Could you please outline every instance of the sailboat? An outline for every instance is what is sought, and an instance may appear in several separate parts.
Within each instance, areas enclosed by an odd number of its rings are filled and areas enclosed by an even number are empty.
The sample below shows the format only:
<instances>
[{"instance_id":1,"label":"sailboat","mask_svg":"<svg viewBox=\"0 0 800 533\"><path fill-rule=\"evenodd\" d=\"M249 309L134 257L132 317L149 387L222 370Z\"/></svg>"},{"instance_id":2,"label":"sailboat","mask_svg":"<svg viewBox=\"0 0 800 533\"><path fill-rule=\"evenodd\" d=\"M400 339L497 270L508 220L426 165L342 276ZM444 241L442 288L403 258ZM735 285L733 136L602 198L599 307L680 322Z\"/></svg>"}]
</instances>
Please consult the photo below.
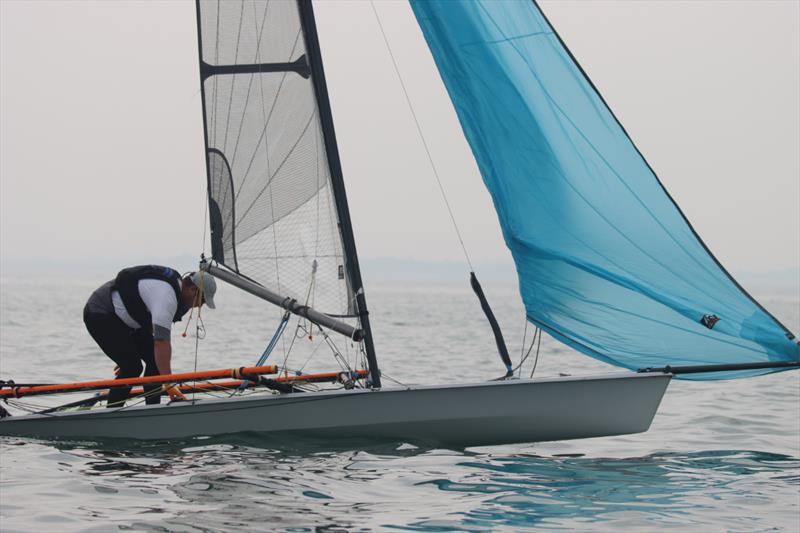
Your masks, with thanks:
<instances>
[{"instance_id":1,"label":"sailboat","mask_svg":"<svg viewBox=\"0 0 800 533\"><path fill-rule=\"evenodd\" d=\"M257 0L197 0L199 62L206 155L211 255L199 265L204 272L280 307L284 312L274 342L293 316L326 341L337 335L355 348L358 367L316 378L263 365L275 343L271 342L255 369L232 371L233 382L208 387L231 394L154 406L132 404L121 408L80 409L97 400L0 420L0 435L70 438L167 439L249 432L328 439L379 438L459 447L620 435L647 431L672 378L703 380L751 377L800 367L800 346L792 333L747 293L708 250L535 2L411 0L411 5L491 197L506 241L514 260L528 323L581 353L627 370L595 376L516 379L499 327L473 272L471 280L495 335L506 377L481 383L391 387L383 382L360 270L311 0L276 2ZM45 392L40 385L4 384L0 396L8 400ZM316 380L333 382L334 388L313 391L300 385ZM199 376L163 376L164 381L186 382ZM76 384L69 390L88 390L105 385Z\"/></svg>"}]
</instances>

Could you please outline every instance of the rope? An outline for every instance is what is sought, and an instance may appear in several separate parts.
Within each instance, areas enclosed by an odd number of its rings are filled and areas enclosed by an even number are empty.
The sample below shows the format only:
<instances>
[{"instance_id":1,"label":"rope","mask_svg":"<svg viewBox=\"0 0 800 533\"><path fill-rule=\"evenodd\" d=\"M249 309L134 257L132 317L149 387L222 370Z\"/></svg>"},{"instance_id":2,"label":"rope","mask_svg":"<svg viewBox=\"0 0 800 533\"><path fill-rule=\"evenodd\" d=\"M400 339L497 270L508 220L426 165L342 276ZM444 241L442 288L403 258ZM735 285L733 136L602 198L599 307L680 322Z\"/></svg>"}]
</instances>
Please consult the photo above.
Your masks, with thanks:
<instances>
[{"instance_id":1,"label":"rope","mask_svg":"<svg viewBox=\"0 0 800 533\"><path fill-rule=\"evenodd\" d=\"M322 345L322 343L318 343L313 349L310 354L299 369L298 372L302 372L317 352L318 350Z\"/></svg>"},{"instance_id":2,"label":"rope","mask_svg":"<svg viewBox=\"0 0 800 533\"><path fill-rule=\"evenodd\" d=\"M532 378L538 364L540 348L542 334L542 330L538 328L537 328L539 332L539 337L537 343L537 347L535 359L533 368L532 369L530 374L530 378Z\"/></svg>"},{"instance_id":3,"label":"rope","mask_svg":"<svg viewBox=\"0 0 800 533\"><path fill-rule=\"evenodd\" d=\"M267 347L262 354L255 366L261 366L265 363L267 359L284 330L289 321L291 313L288 311L286 311L283 316L281 321L277 329L269 343Z\"/></svg>"},{"instance_id":4,"label":"rope","mask_svg":"<svg viewBox=\"0 0 800 533\"><path fill-rule=\"evenodd\" d=\"M206 250L206 243L207 229L209 226L208 220L209 198L209 192L206 188L205 202L204 200L203 209L204 217L203 226L201 248L201 258L204 258Z\"/></svg>"},{"instance_id":5,"label":"rope","mask_svg":"<svg viewBox=\"0 0 800 533\"><path fill-rule=\"evenodd\" d=\"M412 104L410 97L391 48L373 0L369 0L374 13L385 44L401 86L408 106L414 121L416 128L425 150L426 154L439 188L441 194L447 209L468 265L469 265L470 271L475 272L472 264L452 209L446 194L428 145L423 134L422 129Z\"/></svg>"},{"instance_id":6,"label":"rope","mask_svg":"<svg viewBox=\"0 0 800 533\"><path fill-rule=\"evenodd\" d=\"M525 347L527 335L528 323L527 316L524 321L524 330L522 344L521 346L520 363L518 367L519 371L519 376L521 379L521 366L525 359ZM534 334L535 336L535 331Z\"/></svg>"},{"instance_id":7,"label":"rope","mask_svg":"<svg viewBox=\"0 0 800 533\"><path fill-rule=\"evenodd\" d=\"M194 362L194 371L197 372L199 352L199 341L205 337L205 329L201 314L203 298L203 286L204 288L203 278L207 273L203 270L199 270L200 280L200 284L196 285L197 289L187 322L181 336L186 338L194 313L195 305L197 308L197 316L195 321L196 327ZM192 400L196 399L194 390L192 396ZM198 383L194 380L193 384ZM201 257L204 258L204 253Z\"/></svg>"},{"instance_id":8,"label":"rope","mask_svg":"<svg viewBox=\"0 0 800 533\"><path fill-rule=\"evenodd\" d=\"M401 386L406 388L410 388L409 386L403 383L398 380L393 378L384 372L382 371L381 373L381 377L389 380Z\"/></svg>"},{"instance_id":9,"label":"rope","mask_svg":"<svg viewBox=\"0 0 800 533\"><path fill-rule=\"evenodd\" d=\"M200 283L196 286L198 290L195 295L192 306L189 311L189 317L187 318L187 322L183 332L182 332L181 336L185 338L187 335L190 324L191 326L191 321L194 315L194 310L197 306L197 319L196 323L198 330L198 335L201 330L205 332L201 317L201 308L203 300L203 278L207 273L203 270L199 270L200 278ZM197 358L195 353L195 369L196 371ZM184 279L184 280L188 278L188 274Z\"/></svg>"},{"instance_id":10,"label":"rope","mask_svg":"<svg viewBox=\"0 0 800 533\"><path fill-rule=\"evenodd\" d=\"M313 331L314 323L303 319L302 317L298 317L294 334L292 337L288 350L286 350L284 340L284 357L282 365L285 375L289 375L286 371L287 362L295 343L298 338L308 336L308 340L313 342ZM312 268L311 275L304 305L308 306L315 286L318 263L315 258L312 263ZM312 352L312 354L303 366L304 367L319 348L319 344ZM302 330L303 334L299 335Z\"/></svg>"},{"instance_id":11,"label":"rope","mask_svg":"<svg viewBox=\"0 0 800 533\"><path fill-rule=\"evenodd\" d=\"M533 369L531 373L531 378L533 375L533 371L535 371L536 366L538 363L539 351L539 347L541 342L541 338L542 330L536 326L531 342L531 344L524 356L522 357L520 362L513 370L515 373L518 369L521 377L521 369L523 365L526 361L530 355L533 349L534 344L537 344L537 348L536 352L534 365ZM523 352L524 350L524 339L523 341Z\"/></svg>"},{"instance_id":12,"label":"rope","mask_svg":"<svg viewBox=\"0 0 800 533\"><path fill-rule=\"evenodd\" d=\"M282 336L289 321L291 313L287 310L284 314L279 325L261 356L255 366L262 366L275 347L278 341ZM243 381L237 390L242 391L247 388L247 381Z\"/></svg>"},{"instance_id":13,"label":"rope","mask_svg":"<svg viewBox=\"0 0 800 533\"><path fill-rule=\"evenodd\" d=\"M351 373L353 372L348 360L343 356L333 340L321 327L317 326L328 346L331 350L335 359L342 370ZM317 350L323 344L319 343L314 349L311 354L300 368L299 371L302 372L313 357Z\"/></svg>"},{"instance_id":14,"label":"rope","mask_svg":"<svg viewBox=\"0 0 800 533\"><path fill-rule=\"evenodd\" d=\"M316 281L316 274L318 267L318 262L315 258L312 262L312 266L311 277L308 288L305 301L305 305L314 308L314 299L311 297L316 295L314 290ZM313 340L312 336L313 328L313 323L309 328L309 340Z\"/></svg>"},{"instance_id":15,"label":"rope","mask_svg":"<svg viewBox=\"0 0 800 533\"><path fill-rule=\"evenodd\" d=\"M194 354L194 372L197 372L199 352L199 341L205 337L205 329L204 324L201 317L200 309L198 309L198 315L196 321L195 353ZM192 400L196 399L195 398L196 390L192 390ZM193 386L197 385L195 380L195 382L193 382Z\"/></svg>"}]
</instances>

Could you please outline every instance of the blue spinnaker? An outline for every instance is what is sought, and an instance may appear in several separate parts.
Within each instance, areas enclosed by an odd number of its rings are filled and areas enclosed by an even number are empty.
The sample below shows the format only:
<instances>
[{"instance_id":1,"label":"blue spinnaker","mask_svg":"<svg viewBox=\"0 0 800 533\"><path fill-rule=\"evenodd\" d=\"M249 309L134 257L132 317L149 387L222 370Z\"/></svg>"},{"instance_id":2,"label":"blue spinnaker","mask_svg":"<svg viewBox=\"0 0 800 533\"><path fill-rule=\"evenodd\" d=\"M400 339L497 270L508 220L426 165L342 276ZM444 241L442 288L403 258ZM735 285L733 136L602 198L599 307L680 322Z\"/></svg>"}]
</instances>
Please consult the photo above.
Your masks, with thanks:
<instances>
[{"instance_id":1,"label":"blue spinnaker","mask_svg":"<svg viewBox=\"0 0 800 533\"><path fill-rule=\"evenodd\" d=\"M625 368L800 360L800 348L791 333L742 290L706 248L535 3L524 0L411 0L411 5L446 86L485 183L492 196L506 242L513 255L528 319L561 341L590 356ZM690 380L752 376L773 369L679 376Z\"/></svg>"}]
</instances>

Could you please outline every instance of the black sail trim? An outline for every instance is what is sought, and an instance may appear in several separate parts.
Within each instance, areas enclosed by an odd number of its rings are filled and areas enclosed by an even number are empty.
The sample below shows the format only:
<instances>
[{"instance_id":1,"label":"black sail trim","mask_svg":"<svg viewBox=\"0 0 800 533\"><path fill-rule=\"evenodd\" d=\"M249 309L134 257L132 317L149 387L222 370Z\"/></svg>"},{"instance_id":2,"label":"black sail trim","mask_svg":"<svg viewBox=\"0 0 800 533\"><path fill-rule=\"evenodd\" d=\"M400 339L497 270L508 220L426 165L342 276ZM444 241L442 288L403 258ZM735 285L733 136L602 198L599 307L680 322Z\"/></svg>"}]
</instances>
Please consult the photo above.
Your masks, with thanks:
<instances>
[{"instance_id":1,"label":"black sail trim","mask_svg":"<svg viewBox=\"0 0 800 533\"><path fill-rule=\"evenodd\" d=\"M746 291L718 260L697 232L648 162L600 92L561 37L542 9L535 0L530 0L548 24L553 34L567 53L586 81L590 85L622 131L656 180L663 191L685 222L692 233L717 266L742 293L755 305L775 322L779 327L783 329L788 339L792 341L795 337L793 333Z\"/></svg>"},{"instance_id":2,"label":"black sail trim","mask_svg":"<svg viewBox=\"0 0 800 533\"><path fill-rule=\"evenodd\" d=\"M306 52L317 102L330 173L333 195L339 219L340 229L350 283L356 298L357 310L364 333L363 339L373 387L381 387L380 377L360 271L348 205L330 105L312 4L311 0L297 0L301 23L306 43Z\"/></svg>"},{"instance_id":3,"label":"black sail trim","mask_svg":"<svg viewBox=\"0 0 800 533\"><path fill-rule=\"evenodd\" d=\"M300 75L304 78L309 78L311 71L305 54L293 62L289 63L270 63L248 64L220 65L211 65L200 59L200 68L201 82L203 82L209 77L214 75L235 74L267 73L272 72L294 72ZM198 35L199 33L199 12L198 10Z\"/></svg>"},{"instance_id":4,"label":"black sail trim","mask_svg":"<svg viewBox=\"0 0 800 533\"><path fill-rule=\"evenodd\" d=\"M769 361L765 362L743 363L682 366L668 366L655 368L653 367L642 368L637 370L638 373L655 373L684 374L702 373L725 372L766 369L775 369L784 368L789 369L796 368L800 368L800 361Z\"/></svg>"},{"instance_id":5,"label":"black sail trim","mask_svg":"<svg viewBox=\"0 0 800 533\"><path fill-rule=\"evenodd\" d=\"M206 169L207 187L207 197L209 201L209 211L211 211L211 206L210 202L212 197L211 184L211 170L208 153L209 148L208 125L208 121L206 109L206 103L205 86L203 74L203 53L201 21L201 11L200 0L195 0L196 8L197 37L198 43L198 58L200 81L201 107L203 126L203 135L206 151L204 155Z\"/></svg>"},{"instance_id":6,"label":"black sail trim","mask_svg":"<svg viewBox=\"0 0 800 533\"><path fill-rule=\"evenodd\" d=\"M211 194L209 194L209 218L211 234L212 257L221 264L225 262L224 253L217 256L216 250L223 251L222 241L223 227L222 215L218 205ZM233 222L231 225L231 246L233 254L233 261L234 269L238 274L238 262L236 252L236 243L235 234L236 226L235 222L236 220L235 201L231 201L231 218ZM231 194L235 194L232 172L231 168L226 156L219 150L215 148L207 148L207 157L213 153L220 157L226 166ZM209 177L209 187L210 185L210 175Z\"/></svg>"}]
</instances>

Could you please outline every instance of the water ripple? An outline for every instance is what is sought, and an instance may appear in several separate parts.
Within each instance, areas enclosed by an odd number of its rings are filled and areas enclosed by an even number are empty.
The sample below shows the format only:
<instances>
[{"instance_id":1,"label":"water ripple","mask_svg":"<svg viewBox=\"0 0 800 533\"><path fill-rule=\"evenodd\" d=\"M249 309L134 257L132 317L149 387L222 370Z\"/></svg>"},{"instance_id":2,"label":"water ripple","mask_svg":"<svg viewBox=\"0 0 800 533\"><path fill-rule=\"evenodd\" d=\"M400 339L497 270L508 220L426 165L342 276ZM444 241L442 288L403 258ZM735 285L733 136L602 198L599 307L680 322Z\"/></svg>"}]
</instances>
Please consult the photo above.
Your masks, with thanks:
<instances>
[{"instance_id":1,"label":"water ripple","mask_svg":"<svg viewBox=\"0 0 800 533\"><path fill-rule=\"evenodd\" d=\"M269 439L256 435L149 442L46 441L0 438L0 529L5 533L55 530L105 533L110 530L162 532L279 531L524 531L543 530L584 531L800 531L800 371L736 382L672 384L648 433L612 438L460 450L427 449L401 443L315 443ZM55 352L60 362L51 379L104 377L112 367L81 328L79 309L68 309L92 287L66 284L40 285L3 286L1 350L3 377L37 376ZM429 354L436 354L455 382L481 380L498 365L491 336L475 342L473 317L454 317L446 330L419 322L420 294L436 302L460 296L472 303L471 294L397 291L371 292L375 328L383 333L382 360L388 373L407 382L438 382ZM236 366L242 359L233 347L250 350L266 341L258 328L239 327L253 311L250 300L242 299L239 313L209 315L206 325L210 333L200 357L214 355L213 364L201 359L201 367ZM548 375L606 370L603 366L545 338L539 369ZM31 303L56 293L64 309L40 318ZM175 344L175 365L188 366L194 341ZM505 302L494 310L501 322L512 325L520 310ZM776 302L775 310L788 316L788 323L797 323L797 302ZM53 336L30 335L29 325L44 318L52 326ZM27 326L12 325L9 316Z\"/></svg>"}]
</instances>

